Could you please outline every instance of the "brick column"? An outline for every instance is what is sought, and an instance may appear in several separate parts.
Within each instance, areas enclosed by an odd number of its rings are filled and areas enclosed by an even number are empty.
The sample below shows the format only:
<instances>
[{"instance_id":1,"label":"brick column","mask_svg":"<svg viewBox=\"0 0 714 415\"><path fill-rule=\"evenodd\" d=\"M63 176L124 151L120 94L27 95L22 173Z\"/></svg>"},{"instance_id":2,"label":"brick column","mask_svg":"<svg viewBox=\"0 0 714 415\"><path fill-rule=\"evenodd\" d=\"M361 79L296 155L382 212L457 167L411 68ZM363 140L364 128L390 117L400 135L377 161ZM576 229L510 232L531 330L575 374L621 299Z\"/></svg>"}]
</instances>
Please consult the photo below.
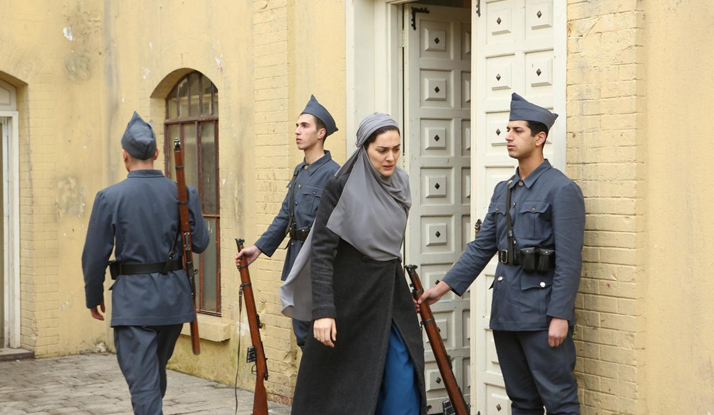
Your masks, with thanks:
<instances>
[{"instance_id":1,"label":"brick column","mask_svg":"<svg viewBox=\"0 0 714 415\"><path fill-rule=\"evenodd\" d=\"M587 216L585 240L583 277L576 305L577 320L576 339L578 358L576 372L578 376L583 415L645 414L644 378L645 374L644 349L645 328L644 305L645 288L643 254L645 231L644 204L644 160L645 132L643 123L645 110L643 41L644 23L642 2L637 0L606 0L596 1L568 0L568 19L567 118L568 129L567 172L581 187L585 196Z\"/></svg>"},{"instance_id":2,"label":"brick column","mask_svg":"<svg viewBox=\"0 0 714 415\"><path fill-rule=\"evenodd\" d=\"M256 188L254 209L257 213L256 235L265 231L279 211L286 192L286 186L291 177L293 165L290 153L294 143L290 138L292 131L288 109L289 94L288 75L288 26L289 6L287 0L255 0L253 4L253 22L254 44L253 54L255 107L254 116L255 141L256 145L254 153ZM281 315L281 304L278 293L281 284L280 277L286 253L280 248L270 259L262 258L251 267L253 271L251 275L255 283L257 308L266 327L261 334L267 357L270 376L267 387L272 400L286 402L292 394L297 375L297 351L292 336L291 320Z\"/></svg>"}]
</instances>

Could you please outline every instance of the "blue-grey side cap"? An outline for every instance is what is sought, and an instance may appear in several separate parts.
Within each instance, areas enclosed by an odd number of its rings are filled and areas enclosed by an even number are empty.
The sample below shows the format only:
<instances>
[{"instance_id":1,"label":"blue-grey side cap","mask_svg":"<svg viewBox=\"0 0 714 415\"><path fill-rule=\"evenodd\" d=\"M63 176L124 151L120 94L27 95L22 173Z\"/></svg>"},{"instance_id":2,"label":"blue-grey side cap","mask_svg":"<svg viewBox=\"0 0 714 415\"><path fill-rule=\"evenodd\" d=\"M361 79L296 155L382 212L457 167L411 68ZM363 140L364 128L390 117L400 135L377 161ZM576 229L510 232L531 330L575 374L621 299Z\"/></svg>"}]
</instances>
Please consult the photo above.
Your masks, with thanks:
<instances>
[{"instance_id":1,"label":"blue-grey side cap","mask_svg":"<svg viewBox=\"0 0 714 415\"><path fill-rule=\"evenodd\" d=\"M310 114L321 120L325 126L326 130L326 137L339 130L338 129L334 120L330 113L327 110L327 109L318 102L313 94L310 99L302 113L303 114Z\"/></svg>"},{"instance_id":2,"label":"blue-grey side cap","mask_svg":"<svg viewBox=\"0 0 714 415\"><path fill-rule=\"evenodd\" d=\"M510 112L509 121L513 121L518 120L538 122L543 124L550 130L558 116L558 114L550 112L549 110L531 103L516 93L513 93L510 108Z\"/></svg>"},{"instance_id":3,"label":"blue-grey side cap","mask_svg":"<svg viewBox=\"0 0 714 415\"><path fill-rule=\"evenodd\" d=\"M151 126L142 119L137 112L134 112L132 117L128 124L121 140L122 146L130 155L138 159L146 160L154 156L157 146L155 135Z\"/></svg>"}]
</instances>

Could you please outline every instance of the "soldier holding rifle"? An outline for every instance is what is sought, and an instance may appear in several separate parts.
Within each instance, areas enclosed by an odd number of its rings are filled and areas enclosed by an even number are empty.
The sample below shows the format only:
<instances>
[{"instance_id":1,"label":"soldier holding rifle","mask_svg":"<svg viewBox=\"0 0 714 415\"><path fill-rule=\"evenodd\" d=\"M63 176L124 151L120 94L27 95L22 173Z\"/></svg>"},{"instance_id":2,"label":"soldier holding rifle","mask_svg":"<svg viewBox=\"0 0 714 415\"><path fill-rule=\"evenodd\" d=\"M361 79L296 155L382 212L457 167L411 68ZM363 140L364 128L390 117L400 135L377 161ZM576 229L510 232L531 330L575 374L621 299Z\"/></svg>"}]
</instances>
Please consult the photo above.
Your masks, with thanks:
<instances>
[{"instance_id":1,"label":"soldier holding rifle","mask_svg":"<svg viewBox=\"0 0 714 415\"><path fill-rule=\"evenodd\" d=\"M329 151L324 150L324 144L327 137L338 130L331 114L312 95L310 100L296 122L295 137L298 149L304 151L305 159L295 167L293 177L288 186L288 192L284 200L280 211L266 231L254 245L244 249L235 256L236 266L240 266L240 259L245 256L249 265L264 253L270 258L288 234L290 239L281 279L286 279L308 235L317 211L326 181L338 171L339 165L332 159ZM310 322L293 319L293 329L298 346L303 348L308 334Z\"/></svg>"},{"instance_id":2,"label":"soldier holding rifle","mask_svg":"<svg viewBox=\"0 0 714 415\"><path fill-rule=\"evenodd\" d=\"M85 284L86 304L95 320L104 320L105 304L103 294L106 267L113 249L117 260L109 266L112 276L116 281L111 288L113 305L111 325L114 329L114 339L119 365L130 389L132 405L135 414L162 414L162 398L166 390L166 365L172 354L183 324L196 320L191 286L183 269L179 217L177 184L152 167L159 154L153 129L135 112L121 140L123 161L128 172L127 179L97 193L89 223L82 261ZM209 242L206 223L201 213L200 200L195 188L189 188L189 209L193 251L199 253L205 250Z\"/></svg>"},{"instance_id":3,"label":"soldier holding rifle","mask_svg":"<svg viewBox=\"0 0 714 415\"><path fill-rule=\"evenodd\" d=\"M558 115L533 104L513 93L506 139L509 156L519 161L515 176L496 185L482 228L476 240L468 245L461 257L439 284L425 291L419 302L433 303L450 290L461 296L494 255L498 254L499 263L495 275L490 323L507 392L512 404L512 415L542 415L544 405L549 415L580 414L576 380L573 371L576 359L573 338L574 304L581 276L583 238L585 219L584 199L580 188L544 158L543 149L549 131Z\"/></svg>"}]
</instances>

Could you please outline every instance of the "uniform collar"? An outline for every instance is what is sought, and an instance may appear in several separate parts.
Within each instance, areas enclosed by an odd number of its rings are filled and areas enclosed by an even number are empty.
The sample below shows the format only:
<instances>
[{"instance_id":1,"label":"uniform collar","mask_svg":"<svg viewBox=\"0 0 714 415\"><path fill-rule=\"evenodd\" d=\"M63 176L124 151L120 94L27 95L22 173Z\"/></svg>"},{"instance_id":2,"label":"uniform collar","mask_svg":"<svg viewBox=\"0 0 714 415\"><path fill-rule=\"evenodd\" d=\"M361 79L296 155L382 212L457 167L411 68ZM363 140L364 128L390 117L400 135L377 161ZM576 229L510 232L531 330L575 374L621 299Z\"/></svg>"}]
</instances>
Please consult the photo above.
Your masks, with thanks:
<instances>
[{"instance_id":1,"label":"uniform collar","mask_svg":"<svg viewBox=\"0 0 714 415\"><path fill-rule=\"evenodd\" d=\"M158 170L150 169L144 170L136 170L128 172L128 178L144 178L161 177L165 177L162 171Z\"/></svg>"},{"instance_id":2,"label":"uniform collar","mask_svg":"<svg viewBox=\"0 0 714 415\"><path fill-rule=\"evenodd\" d=\"M296 172L301 169L305 169L310 176L321 166L325 164L331 160L331 155L329 151L325 150L325 155L320 158L312 163L308 164L303 160L296 168Z\"/></svg>"},{"instance_id":3,"label":"uniform collar","mask_svg":"<svg viewBox=\"0 0 714 415\"><path fill-rule=\"evenodd\" d=\"M553 167L546 158L540 165L523 180L525 186L530 189L532 186L541 175ZM517 182L520 181L520 176L518 168L516 168L516 173L512 182L509 187L510 188L516 186Z\"/></svg>"}]
</instances>

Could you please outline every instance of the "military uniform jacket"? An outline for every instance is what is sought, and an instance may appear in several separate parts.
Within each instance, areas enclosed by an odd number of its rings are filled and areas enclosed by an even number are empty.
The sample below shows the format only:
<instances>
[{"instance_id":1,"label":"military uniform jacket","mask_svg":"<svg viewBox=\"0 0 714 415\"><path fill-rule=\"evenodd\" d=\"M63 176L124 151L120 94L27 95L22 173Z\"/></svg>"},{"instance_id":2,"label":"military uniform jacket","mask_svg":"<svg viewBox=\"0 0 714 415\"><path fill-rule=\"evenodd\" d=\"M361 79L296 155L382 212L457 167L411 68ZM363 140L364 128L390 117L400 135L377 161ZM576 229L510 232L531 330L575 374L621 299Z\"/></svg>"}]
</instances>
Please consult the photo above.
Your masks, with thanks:
<instances>
[{"instance_id":1,"label":"military uniform jacket","mask_svg":"<svg viewBox=\"0 0 714 415\"><path fill-rule=\"evenodd\" d=\"M103 301L103 287L106 265L114 248L116 261L124 263L149 263L162 262L166 260L179 225L177 184L157 170L136 170L129 173L126 180L98 192L95 199L89 224L82 258L87 308L94 308ZM128 275L120 275L112 287L112 326L181 324L195 319L191 289L185 271L171 271L166 275L159 273ZM193 250L197 253L204 252L209 242L206 223L201 213L199 197L195 189L189 186L189 207ZM175 248L177 259L182 255L180 235Z\"/></svg>"},{"instance_id":2,"label":"military uniform jacket","mask_svg":"<svg viewBox=\"0 0 714 415\"><path fill-rule=\"evenodd\" d=\"M580 280L582 263L582 251L585 216L583 195L579 187L546 160L522 181L517 170L510 187L512 191L511 206L505 207L509 181L500 182L496 187L480 232L476 240L468 244L466 249L454 266L443 279L458 295L462 295L499 249L508 249L508 239L506 233L506 208L510 209L516 245L515 250L527 247L537 247L555 249L555 267L546 273L526 273L521 266L504 264L499 262L492 287L493 293L490 326L492 330L517 331L531 331L547 329L551 318L555 317L568 320L570 325L574 325L574 304Z\"/></svg>"},{"instance_id":3,"label":"military uniform jacket","mask_svg":"<svg viewBox=\"0 0 714 415\"><path fill-rule=\"evenodd\" d=\"M293 178L288 185L288 189L295 192L293 201L294 207L295 225L297 229L312 226L315 218L325 184L328 179L334 176L339 169L339 165L332 160L330 152L325 150L325 155L309 165L303 161L295 167ZM255 244L262 252L271 257L285 237L288 230L290 218L290 191L288 191L279 213L274 219L268 229ZM303 244L302 240L290 240L281 279L285 281Z\"/></svg>"}]
</instances>

